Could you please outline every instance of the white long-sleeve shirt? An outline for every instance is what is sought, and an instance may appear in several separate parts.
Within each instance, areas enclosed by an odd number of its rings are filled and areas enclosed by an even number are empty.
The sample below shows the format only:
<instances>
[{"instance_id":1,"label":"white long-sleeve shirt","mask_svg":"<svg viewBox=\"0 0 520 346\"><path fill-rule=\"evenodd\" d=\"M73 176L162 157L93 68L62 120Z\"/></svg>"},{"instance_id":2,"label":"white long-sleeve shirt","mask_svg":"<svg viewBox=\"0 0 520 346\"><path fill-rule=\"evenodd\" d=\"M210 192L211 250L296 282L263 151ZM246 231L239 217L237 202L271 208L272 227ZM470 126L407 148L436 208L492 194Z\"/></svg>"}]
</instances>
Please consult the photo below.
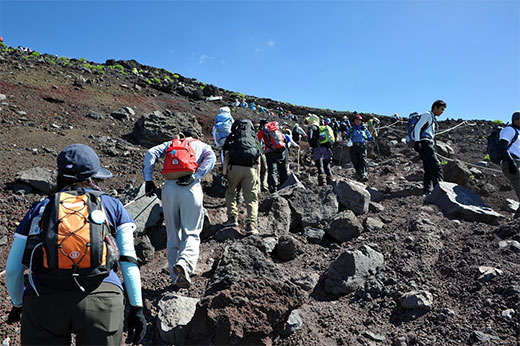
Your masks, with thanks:
<instances>
[{"instance_id":1,"label":"white long-sleeve shirt","mask_svg":"<svg viewBox=\"0 0 520 346\"><path fill-rule=\"evenodd\" d=\"M434 119L435 115L429 111L421 114L420 118L416 124L414 128L413 138L415 141L426 140L433 140L435 135L435 123Z\"/></svg>"},{"instance_id":2,"label":"white long-sleeve shirt","mask_svg":"<svg viewBox=\"0 0 520 346\"><path fill-rule=\"evenodd\" d=\"M197 139L190 144L194 150L198 166L194 174L194 179L197 180L203 177L213 169L216 161L216 157L210 146ZM143 169L143 176L145 181L149 181L153 180L153 170L157 159L165 156L166 152L172 141L167 141L151 148L146 152Z\"/></svg>"}]
</instances>

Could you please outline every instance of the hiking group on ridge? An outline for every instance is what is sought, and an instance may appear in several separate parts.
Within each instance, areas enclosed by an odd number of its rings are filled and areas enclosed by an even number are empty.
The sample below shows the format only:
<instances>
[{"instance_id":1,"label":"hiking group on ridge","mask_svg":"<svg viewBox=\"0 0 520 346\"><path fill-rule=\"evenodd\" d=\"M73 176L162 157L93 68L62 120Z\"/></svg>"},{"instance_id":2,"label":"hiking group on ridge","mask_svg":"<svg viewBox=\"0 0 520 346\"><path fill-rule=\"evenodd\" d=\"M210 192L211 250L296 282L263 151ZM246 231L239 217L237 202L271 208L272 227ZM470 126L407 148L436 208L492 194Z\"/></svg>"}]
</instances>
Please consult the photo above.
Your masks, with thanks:
<instances>
[{"instance_id":1,"label":"hiking group on ridge","mask_svg":"<svg viewBox=\"0 0 520 346\"><path fill-rule=\"evenodd\" d=\"M129 303L127 326L134 343L142 342L146 331L140 276L133 239L135 223L120 201L103 193L97 185L98 181L111 178L112 174L100 165L99 158L92 148L82 144L73 144L62 150L57 159L57 191L44 200L33 205L16 229L6 266L6 283L13 305L7 321L11 323L21 320L21 341L23 345L46 344L70 344L72 334L76 335L76 344L120 344L123 332L125 305L122 284L113 270L120 264ZM311 150L311 158L317 170L317 185L333 184L332 161L332 147L336 141L347 142L357 181L368 181L367 144L376 139L380 121L373 117L366 125L361 115L339 121L308 114L305 120L307 132L296 123L293 128L282 129L276 121L261 120L258 128L248 119L232 119L230 107L221 107L212 130L213 139L218 150L222 166L220 183L225 190L227 218L222 227L239 227L238 198L242 194L246 209L245 230L247 234L258 234L258 213L259 195L264 188L273 194L282 187L289 175L289 146L297 147L299 164L299 144L306 138ZM146 150L142 171L146 195L157 195L162 201L167 237L167 259L172 286L176 289L189 288L196 269L200 248L200 236L204 220L203 194L201 180L212 171L217 161L216 155L210 146L200 140L201 134L191 126L179 132L176 137ZM437 155L435 137L438 118L447 108L445 101L436 100L428 112L412 114L408 120L407 141L420 156L424 169L423 192L428 195L443 179L442 167ZM497 136L497 159L520 200L520 144L517 139L520 128L520 110L512 114L512 125L504 127ZM164 158L161 173L165 182L161 189L154 184L153 172L159 158ZM23 275L25 268L29 268L29 285L24 287ZM520 217L520 209L515 212L514 218Z\"/></svg>"}]
</instances>

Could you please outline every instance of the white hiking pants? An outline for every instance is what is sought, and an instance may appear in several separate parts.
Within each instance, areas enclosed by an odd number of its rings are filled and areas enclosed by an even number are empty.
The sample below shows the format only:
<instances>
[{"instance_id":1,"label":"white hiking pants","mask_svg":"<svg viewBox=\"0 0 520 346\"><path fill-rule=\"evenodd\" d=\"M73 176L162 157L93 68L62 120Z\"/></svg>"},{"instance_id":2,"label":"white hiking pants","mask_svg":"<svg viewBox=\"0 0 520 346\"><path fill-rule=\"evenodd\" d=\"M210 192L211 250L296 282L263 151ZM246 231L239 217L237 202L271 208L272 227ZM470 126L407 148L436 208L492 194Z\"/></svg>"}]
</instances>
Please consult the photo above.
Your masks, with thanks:
<instances>
[{"instance_id":1,"label":"white hiking pants","mask_svg":"<svg viewBox=\"0 0 520 346\"><path fill-rule=\"evenodd\" d=\"M180 186L176 184L177 180L167 180L163 186L162 195L162 202L167 232L167 253L170 275L175 283L176 277L172 268L177 264L182 265L190 276L195 270L197 262L199 256L200 236L203 226L204 215L203 210L203 194L201 185L198 181L187 186Z\"/></svg>"}]
</instances>

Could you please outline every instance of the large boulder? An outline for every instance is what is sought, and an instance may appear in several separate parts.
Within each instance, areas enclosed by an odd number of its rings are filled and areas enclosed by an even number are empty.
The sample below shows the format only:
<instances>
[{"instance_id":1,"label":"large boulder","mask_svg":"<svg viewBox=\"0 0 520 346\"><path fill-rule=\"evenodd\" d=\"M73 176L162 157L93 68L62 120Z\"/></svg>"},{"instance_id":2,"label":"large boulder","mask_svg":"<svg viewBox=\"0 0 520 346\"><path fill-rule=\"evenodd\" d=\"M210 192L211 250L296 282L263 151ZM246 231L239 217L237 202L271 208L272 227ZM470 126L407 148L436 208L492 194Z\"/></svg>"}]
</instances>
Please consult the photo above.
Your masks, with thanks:
<instances>
[{"instance_id":1,"label":"large boulder","mask_svg":"<svg viewBox=\"0 0 520 346\"><path fill-rule=\"evenodd\" d=\"M327 271L323 274L321 279L324 284L324 290L334 296L340 296L355 291L359 288L364 287L366 280L377 273L379 269L384 266L384 258L382 254L374 250L367 245L363 245L359 250L351 251L347 251L341 254L336 260L332 262Z\"/></svg>"},{"instance_id":2,"label":"large boulder","mask_svg":"<svg viewBox=\"0 0 520 346\"><path fill-rule=\"evenodd\" d=\"M145 184L143 184L129 192L128 197L130 197L133 202L126 207L126 209L132 217L136 223L136 234L139 235L145 233L147 228L153 227L161 224L163 220L162 207L161 200L154 195L150 196L145 196Z\"/></svg>"},{"instance_id":3,"label":"large boulder","mask_svg":"<svg viewBox=\"0 0 520 346\"><path fill-rule=\"evenodd\" d=\"M470 180L470 177L472 174L465 164L458 160L447 162L449 163L443 167L444 175L444 179L449 182L455 183L460 185L467 186Z\"/></svg>"},{"instance_id":4,"label":"large boulder","mask_svg":"<svg viewBox=\"0 0 520 346\"><path fill-rule=\"evenodd\" d=\"M338 142L335 142L332 149L333 155L333 160L343 167L346 167L349 162L351 162L350 157L350 149L351 148L347 147L346 142L336 141Z\"/></svg>"},{"instance_id":5,"label":"large boulder","mask_svg":"<svg viewBox=\"0 0 520 346\"><path fill-rule=\"evenodd\" d=\"M55 170L39 167L35 167L16 173L15 180L23 182L29 185L46 194L51 194L56 188L56 174L57 174Z\"/></svg>"},{"instance_id":6,"label":"large boulder","mask_svg":"<svg viewBox=\"0 0 520 346\"><path fill-rule=\"evenodd\" d=\"M260 238L254 236L240 240L225 248L223 253L217 264L214 275L209 281L205 295L197 306L195 314L189 325L187 344L269 344L285 329L285 325L292 311L303 304L303 291L289 280L284 280L281 272L259 247L263 246Z\"/></svg>"},{"instance_id":7,"label":"large boulder","mask_svg":"<svg viewBox=\"0 0 520 346\"><path fill-rule=\"evenodd\" d=\"M200 125L192 114L188 113L178 112L171 114L166 114L160 111L156 111L142 116L134 125L134 129L133 134L138 143L146 147L150 147L164 142L170 140L183 129L187 127L193 127L201 133L202 133Z\"/></svg>"},{"instance_id":8,"label":"large boulder","mask_svg":"<svg viewBox=\"0 0 520 346\"><path fill-rule=\"evenodd\" d=\"M351 210L347 210L339 213L332 219L326 232L331 236L338 241L343 242L349 241L359 236L363 230L362 224Z\"/></svg>"},{"instance_id":9,"label":"large boulder","mask_svg":"<svg viewBox=\"0 0 520 346\"><path fill-rule=\"evenodd\" d=\"M436 146L438 154L445 157L450 157L455 153L452 147L446 143L436 140Z\"/></svg>"},{"instance_id":10,"label":"large boulder","mask_svg":"<svg viewBox=\"0 0 520 346\"><path fill-rule=\"evenodd\" d=\"M500 214L488 207L477 193L462 186L453 183L445 182L440 182L426 198L425 203L435 204L444 211L447 215L463 219L469 221L474 221L495 224L504 216Z\"/></svg>"},{"instance_id":11,"label":"large boulder","mask_svg":"<svg viewBox=\"0 0 520 346\"><path fill-rule=\"evenodd\" d=\"M198 303L199 299L188 297L178 296L172 293L165 293L158 304L157 329L162 340L169 344L178 345L182 345L186 343L186 337L187 331L186 327L193 317L196 310L196 304Z\"/></svg>"},{"instance_id":12,"label":"large boulder","mask_svg":"<svg viewBox=\"0 0 520 346\"><path fill-rule=\"evenodd\" d=\"M337 195L340 202L343 205L348 209L352 210L356 215L359 215L367 213L369 209L369 204L371 199L371 195L367 190L365 185L361 183L350 180L337 180L334 185L333 191Z\"/></svg>"},{"instance_id":13,"label":"large boulder","mask_svg":"<svg viewBox=\"0 0 520 346\"><path fill-rule=\"evenodd\" d=\"M300 187L288 188L280 191L276 194L288 200L291 211L291 230L298 232L307 226L315 226L332 218L338 212L338 202L336 197L332 192L332 186L309 189Z\"/></svg>"},{"instance_id":14,"label":"large boulder","mask_svg":"<svg viewBox=\"0 0 520 346\"><path fill-rule=\"evenodd\" d=\"M268 199L263 202L260 209L260 214L258 218L258 227L261 231L262 235L273 235L279 237L288 234L291 226L291 209L287 200L279 196L275 196Z\"/></svg>"}]
</instances>

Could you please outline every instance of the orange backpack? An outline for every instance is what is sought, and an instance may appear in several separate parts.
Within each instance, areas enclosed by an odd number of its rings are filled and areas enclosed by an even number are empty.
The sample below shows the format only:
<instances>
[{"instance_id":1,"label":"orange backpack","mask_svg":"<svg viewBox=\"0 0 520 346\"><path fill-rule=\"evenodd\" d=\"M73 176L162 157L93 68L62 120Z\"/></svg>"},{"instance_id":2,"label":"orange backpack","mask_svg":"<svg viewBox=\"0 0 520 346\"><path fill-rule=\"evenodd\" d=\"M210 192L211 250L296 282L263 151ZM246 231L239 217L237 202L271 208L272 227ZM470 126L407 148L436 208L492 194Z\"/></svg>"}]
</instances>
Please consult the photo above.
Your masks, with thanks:
<instances>
[{"instance_id":1,"label":"orange backpack","mask_svg":"<svg viewBox=\"0 0 520 346\"><path fill-rule=\"evenodd\" d=\"M49 202L44 209L37 227L32 227L27 242L22 262L47 286L63 289L70 289L88 287L95 287L101 283L103 279L109 275L110 270L114 268L119 258L119 253L113 237L114 229L110 227L107 217L101 203L101 192L84 190L60 192L49 197Z\"/></svg>"}]
</instances>

